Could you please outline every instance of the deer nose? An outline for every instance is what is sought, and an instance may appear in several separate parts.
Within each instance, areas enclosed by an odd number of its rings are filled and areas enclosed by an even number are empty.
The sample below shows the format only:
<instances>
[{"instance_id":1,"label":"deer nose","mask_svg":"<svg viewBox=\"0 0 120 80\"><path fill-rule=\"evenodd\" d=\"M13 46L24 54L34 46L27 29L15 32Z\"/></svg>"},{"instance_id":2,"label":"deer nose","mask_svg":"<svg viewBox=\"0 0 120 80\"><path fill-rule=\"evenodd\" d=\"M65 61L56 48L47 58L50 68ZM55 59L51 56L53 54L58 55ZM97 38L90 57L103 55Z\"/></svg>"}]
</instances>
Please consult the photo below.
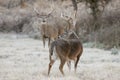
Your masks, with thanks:
<instances>
[{"instance_id":1,"label":"deer nose","mask_svg":"<svg viewBox=\"0 0 120 80\"><path fill-rule=\"evenodd\" d=\"M43 22L46 22L44 19Z\"/></svg>"}]
</instances>

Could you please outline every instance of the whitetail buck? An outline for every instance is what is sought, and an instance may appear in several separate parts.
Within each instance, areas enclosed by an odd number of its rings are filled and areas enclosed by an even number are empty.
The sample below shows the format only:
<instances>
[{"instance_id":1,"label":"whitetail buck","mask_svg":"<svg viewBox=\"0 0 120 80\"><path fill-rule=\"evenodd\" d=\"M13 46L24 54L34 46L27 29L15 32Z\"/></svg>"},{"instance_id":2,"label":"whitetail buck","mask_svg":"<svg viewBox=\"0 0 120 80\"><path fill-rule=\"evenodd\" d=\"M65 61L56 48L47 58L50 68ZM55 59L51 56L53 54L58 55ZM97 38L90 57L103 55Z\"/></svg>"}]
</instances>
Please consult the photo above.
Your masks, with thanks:
<instances>
[{"instance_id":1,"label":"whitetail buck","mask_svg":"<svg viewBox=\"0 0 120 80\"><path fill-rule=\"evenodd\" d=\"M63 15L61 19L61 17L55 17L50 14L55 10L53 9L49 14L45 15L40 15L40 18L43 20L41 20L39 28L40 30L43 41L44 48L45 46L45 41L47 37L49 41L48 40L48 45L50 45L51 40L54 40L58 38L58 36L62 34L66 31L70 30L72 27L72 18L71 17L67 17L67 19L65 15L63 18ZM39 12L35 9L34 9L37 14L39 14Z\"/></svg>"},{"instance_id":2,"label":"whitetail buck","mask_svg":"<svg viewBox=\"0 0 120 80\"><path fill-rule=\"evenodd\" d=\"M52 42L49 50L49 55L50 61L48 71L48 76L50 73L51 68L55 61L59 58L60 60L60 64L59 69L60 71L64 76L63 67L66 61L68 63L68 67L70 68L70 64L71 60L74 60L75 62L74 67L76 72L77 65L81 55L83 51L83 48L81 43L79 39L73 31L72 33L70 33L67 39L58 39Z\"/></svg>"}]
</instances>

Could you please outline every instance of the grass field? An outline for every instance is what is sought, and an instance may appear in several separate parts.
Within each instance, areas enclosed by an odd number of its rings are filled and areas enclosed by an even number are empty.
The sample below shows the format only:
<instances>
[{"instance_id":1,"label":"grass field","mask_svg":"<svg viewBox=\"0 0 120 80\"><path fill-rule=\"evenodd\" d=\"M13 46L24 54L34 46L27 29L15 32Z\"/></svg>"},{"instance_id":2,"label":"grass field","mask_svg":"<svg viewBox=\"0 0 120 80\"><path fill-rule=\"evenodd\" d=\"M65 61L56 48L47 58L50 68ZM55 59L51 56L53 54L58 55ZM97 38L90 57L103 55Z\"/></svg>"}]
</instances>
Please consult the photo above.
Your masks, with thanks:
<instances>
[{"instance_id":1,"label":"grass field","mask_svg":"<svg viewBox=\"0 0 120 80\"><path fill-rule=\"evenodd\" d=\"M25 36L24 37L19 35L9 34L0 34L0 80L120 80L120 53L119 51L119 55L110 55L111 51L107 51L99 49L93 48L84 48L83 54L78 64L77 72L75 74L74 70L74 66L72 63L72 68L70 72L66 64L64 67L65 77L64 75L63 77L59 70L59 61L60 60L56 61L51 70L50 76L47 76L47 74L49 59L48 47L46 45L46 48L43 47L42 41L29 38Z\"/></svg>"}]
</instances>

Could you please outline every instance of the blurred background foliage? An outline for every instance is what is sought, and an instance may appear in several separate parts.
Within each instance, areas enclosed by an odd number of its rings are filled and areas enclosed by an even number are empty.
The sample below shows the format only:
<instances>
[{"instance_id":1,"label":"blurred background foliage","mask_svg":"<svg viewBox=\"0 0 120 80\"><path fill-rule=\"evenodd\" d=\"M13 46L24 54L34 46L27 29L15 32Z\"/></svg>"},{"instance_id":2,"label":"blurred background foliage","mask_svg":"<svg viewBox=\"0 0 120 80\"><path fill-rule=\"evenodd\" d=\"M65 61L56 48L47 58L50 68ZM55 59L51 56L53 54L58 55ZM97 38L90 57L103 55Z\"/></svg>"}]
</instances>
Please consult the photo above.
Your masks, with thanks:
<instances>
[{"instance_id":1,"label":"blurred background foliage","mask_svg":"<svg viewBox=\"0 0 120 80\"><path fill-rule=\"evenodd\" d=\"M72 14L75 11L73 10L77 10L77 21L75 27L76 28L75 30L76 32L79 36L82 42L87 43L93 43L93 46L98 46L99 44L103 46L104 44L104 48L109 49L114 47L115 45L118 49L120 46L120 0L43 0L45 1L41 0L0 0L0 32L3 33L9 33L22 34L26 34L30 36L31 37L36 38L40 37L40 33L39 32L36 28L35 26L38 26L38 22L39 23L36 15L33 10L33 7L37 7L37 8L41 14L42 13L47 14L50 10L50 6L53 4L56 10L51 14L54 16L60 17L60 13L63 12L64 12L68 15Z\"/></svg>"}]
</instances>

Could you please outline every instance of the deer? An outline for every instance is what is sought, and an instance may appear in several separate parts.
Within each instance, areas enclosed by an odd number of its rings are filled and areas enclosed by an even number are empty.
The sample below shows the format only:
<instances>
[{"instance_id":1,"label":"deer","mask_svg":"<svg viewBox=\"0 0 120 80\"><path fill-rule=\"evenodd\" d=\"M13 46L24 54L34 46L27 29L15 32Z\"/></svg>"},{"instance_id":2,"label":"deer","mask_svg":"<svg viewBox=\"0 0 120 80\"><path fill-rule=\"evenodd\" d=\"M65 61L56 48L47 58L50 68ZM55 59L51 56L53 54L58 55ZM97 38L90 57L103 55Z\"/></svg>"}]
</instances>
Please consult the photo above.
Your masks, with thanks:
<instances>
[{"instance_id":1,"label":"deer","mask_svg":"<svg viewBox=\"0 0 120 80\"><path fill-rule=\"evenodd\" d=\"M53 41L58 38L58 36L62 34L66 31L70 30L72 27L72 22L73 22L72 18L67 16L55 17L50 14L55 10L53 9L49 14L45 15L40 15L38 10L37 12L37 9L34 8L34 10L37 14L38 15L39 15L42 20L41 21L40 25L39 26L39 30L40 30L43 42L43 46L45 47L45 41L47 37L48 39L48 47L50 44L52 39L52 41Z\"/></svg>"},{"instance_id":2,"label":"deer","mask_svg":"<svg viewBox=\"0 0 120 80\"><path fill-rule=\"evenodd\" d=\"M71 66L70 68L71 60L73 60L75 62L74 67L74 68L76 72L78 62L83 52L83 48L82 44L79 39L75 32L74 31L70 31L68 32L67 33L67 37L66 39L62 38L60 38L52 42L49 49L49 59L50 61L48 67L48 76L50 73L50 71L53 65L58 58L60 60L60 64L59 69L62 74L63 76L64 74L63 68L66 62L67 62L67 64L70 70Z\"/></svg>"},{"instance_id":3,"label":"deer","mask_svg":"<svg viewBox=\"0 0 120 80\"><path fill-rule=\"evenodd\" d=\"M43 42L44 48L45 46L45 41L47 37L48 39L48 47L50 44L51 40L53 40L57 39L58 35L59 35L59 31L58 31L57 27L55 27L56 24L52 22L47 23L46 21L40 24L41 26L40 25L40 30Z\"/></svg>"}]
</instances>

